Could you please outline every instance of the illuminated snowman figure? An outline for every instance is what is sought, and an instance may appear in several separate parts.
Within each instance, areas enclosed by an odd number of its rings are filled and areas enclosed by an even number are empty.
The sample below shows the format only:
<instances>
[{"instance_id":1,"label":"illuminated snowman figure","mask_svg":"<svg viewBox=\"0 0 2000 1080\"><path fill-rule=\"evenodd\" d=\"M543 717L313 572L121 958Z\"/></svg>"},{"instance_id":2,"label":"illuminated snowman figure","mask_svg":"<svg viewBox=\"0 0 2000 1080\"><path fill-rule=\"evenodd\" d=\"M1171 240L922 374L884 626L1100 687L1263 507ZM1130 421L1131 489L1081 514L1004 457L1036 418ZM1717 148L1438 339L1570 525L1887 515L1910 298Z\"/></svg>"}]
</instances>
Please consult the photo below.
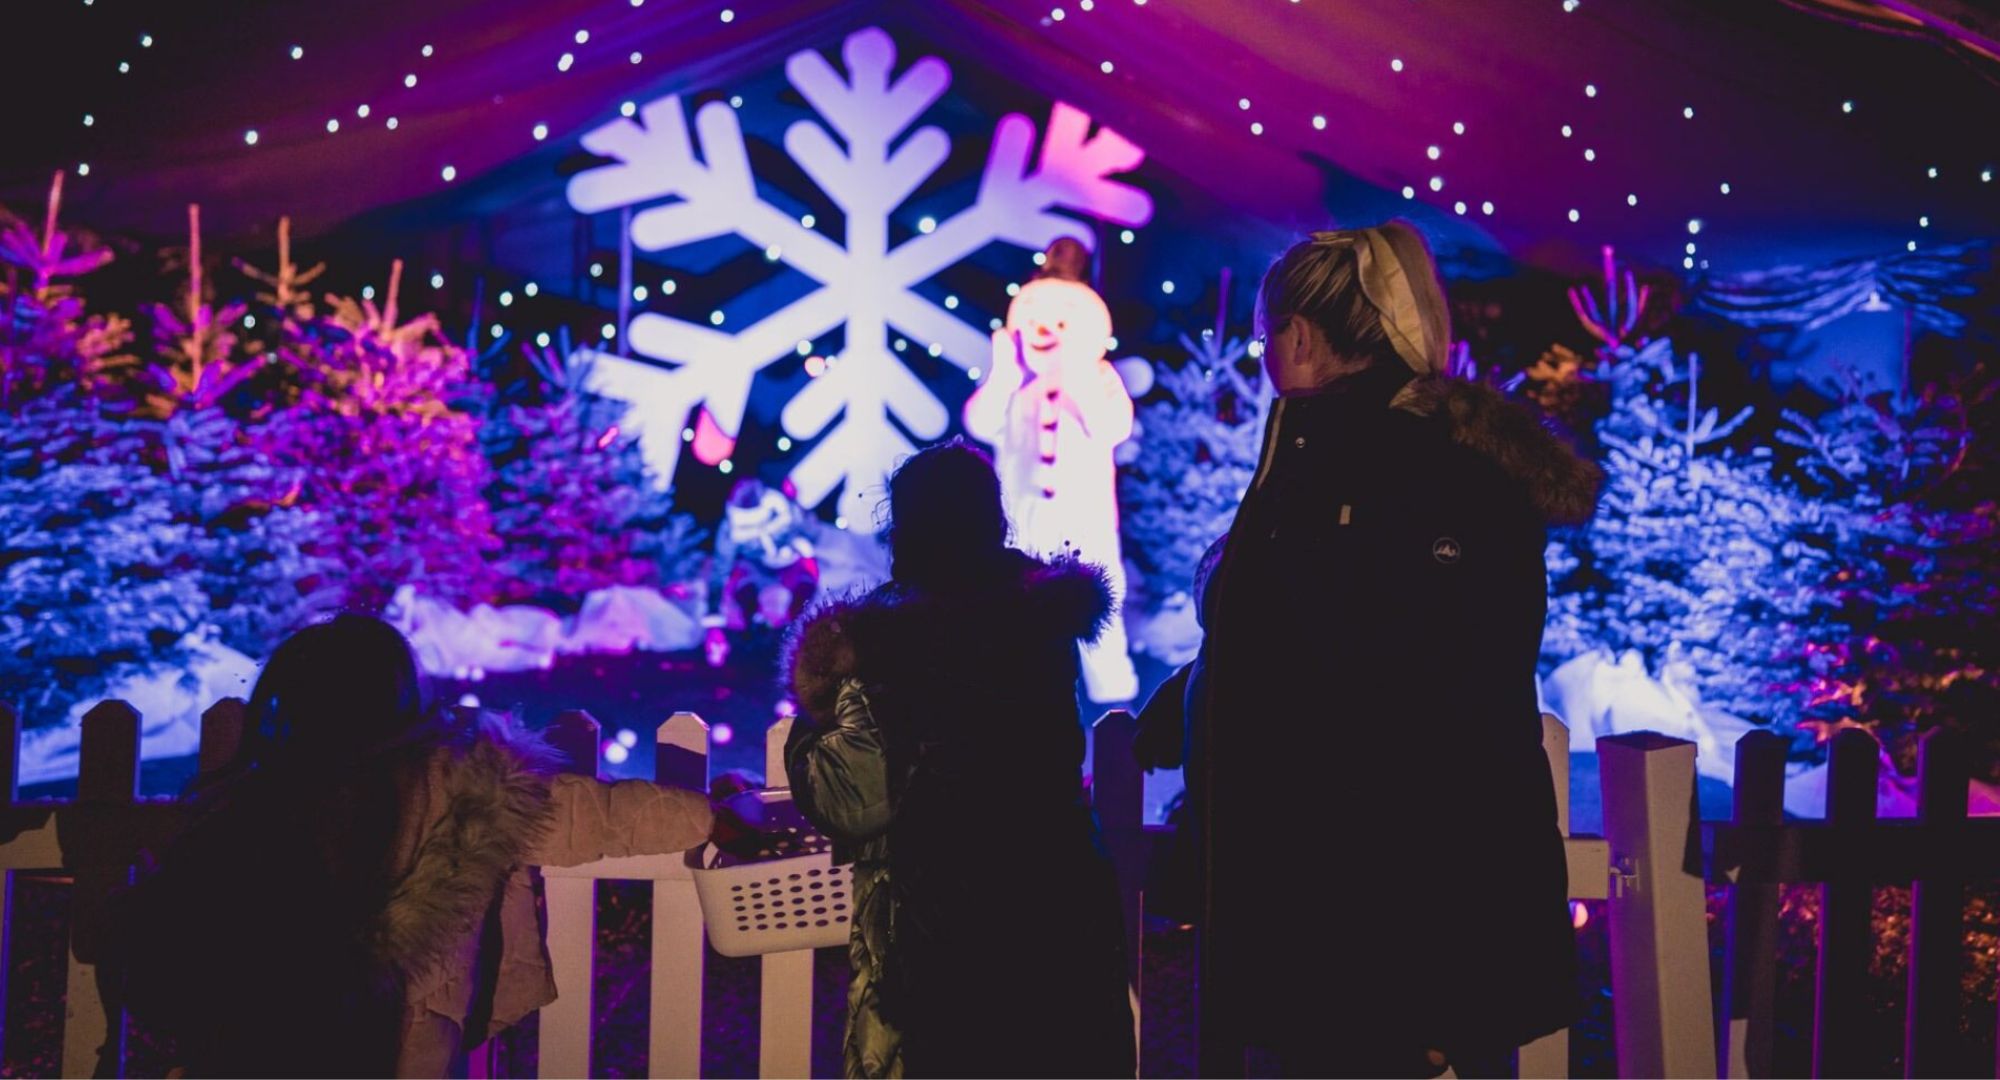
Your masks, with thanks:
<instances>
[{"instance_id":1,"label":"illuminated snowman figure","mask_svg":"<svg viewBox=\"0 0 2000 1080\"><path fill-rule=\"evenodd\" d=\"M994 356L989 375L966 403L965 424L972 436L992 444L1015 545L1039 556L1074 554L1105 569L1116 601L1122 603L1125 587L1120 544L1114 450L1133 434L1133 403L1119 374L1104 356L1113 330L1106 304L1084 280L1089 255L1077 240L1062 237L1049 248L1038 276L1021 288L1009 307L1005 325L993 334ZM1127 702L1139 693L1121 614L1115 613L1101 638L1082 653L1086 689L1093 702Z\"/></svg>"}]
</instances>

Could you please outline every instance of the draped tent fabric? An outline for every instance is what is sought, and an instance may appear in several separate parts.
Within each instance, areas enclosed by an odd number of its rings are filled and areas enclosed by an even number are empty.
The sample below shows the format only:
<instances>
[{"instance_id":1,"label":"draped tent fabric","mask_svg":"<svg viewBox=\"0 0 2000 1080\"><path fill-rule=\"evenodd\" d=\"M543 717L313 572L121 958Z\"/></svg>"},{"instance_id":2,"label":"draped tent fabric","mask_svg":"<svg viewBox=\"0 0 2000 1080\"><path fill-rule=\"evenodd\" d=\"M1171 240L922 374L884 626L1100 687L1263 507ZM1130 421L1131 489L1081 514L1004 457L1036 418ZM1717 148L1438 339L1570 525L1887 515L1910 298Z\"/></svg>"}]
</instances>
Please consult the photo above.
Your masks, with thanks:
<instances>
[{"instance_id":1,"label":"draped tent fabric","mask_svg":"<svg viewBox=\"0 0 2000 1080\"><path fill-rule=\"evenodd\" d=\"M1089 11L1068 0L650 0L441 0L425 3L218 0L198 6L50 5L23 33L4 78L20 107L0 173L0 203L35 206L54 168L92 167L68 187L74 221L158 237L172 236L188 201L200 201L219 241L260 238L281 212L307 237L384 207L430 199L506 200L480 180L529 159L550 174L576 165L576 137L632 99L721 90L807 46L829 50L855 28L881 24L912 57L935 51L952 63L959 90L1000 81L1075 104L1144 147L1161 184L1213 202L1230 215L1214 226L1296 233L1411 215L1443 246L1482 248L1561 270L1588 270L1603 243L1642 260L1679 267L1687 221L1702 220L1701 253L1717 274L1878 254L1920 238L1926 247L2000 232L2000 186L1976 178L1999 161L2000 100L1985 77L1928 42L1835 23L1774 0L1662 0L1649 4L1408 0L1095 0Z\"/></svg>"},{"instance_id":2,"label":"draped tent fabric","mask_svg":"<svg viewBox=\"0 0 2000 1080\"><path fill-rule=\"evenodd\" d=\"M1991 261L1991 244L1967 243L1915 253L1900 253L1885 257L1848 260L1817 268L1789 266L1703 280L1690 297L1694 307L1751 328L1794 327L1811 332L1853 312L1888 302L1909 309L1918 325L1944 336L1957 336L1965 329L1967 318L1943 305L1945 298L1971 296L1977 290L1966 278Z\"/></svg>"}]
</instances>

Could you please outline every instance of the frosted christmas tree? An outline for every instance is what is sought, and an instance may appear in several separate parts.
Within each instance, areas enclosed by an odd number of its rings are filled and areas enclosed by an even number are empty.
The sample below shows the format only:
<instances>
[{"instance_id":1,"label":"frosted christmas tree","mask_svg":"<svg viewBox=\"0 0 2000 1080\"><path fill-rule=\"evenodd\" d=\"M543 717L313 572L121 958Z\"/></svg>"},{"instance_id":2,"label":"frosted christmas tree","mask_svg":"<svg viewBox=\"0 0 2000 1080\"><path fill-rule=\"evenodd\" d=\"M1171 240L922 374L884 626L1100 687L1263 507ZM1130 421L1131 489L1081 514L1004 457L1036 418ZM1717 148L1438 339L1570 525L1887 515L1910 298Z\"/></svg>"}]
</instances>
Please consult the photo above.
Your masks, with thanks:
<instances>
[{"instance_id":1,"label":"frosted christmas tree","mask_svg":"<svg viewBox=\"0 0 2000 1080\"><path fill-rule=\"evenodd\" d=\"M654 584L659 575L650 555L654 534L667 522L666 496L647 485L637 448L615 423L620 407L585 390L592 358L563 348L528 346L524 351L535 377L515 384L521 399L492 404L478 432L493 468L493 481L486 493L501 546L495 560L501 572L501 599L510 602L535 602L560 609L580 601L588 592L608 586Z\"/></svg>"},{"instance_id":2,"label":"frosted christmas tree","mask_svg":"<svg viewBox=\"0 0 2000 1080\"><path fill-rule=\"evenodd\" d=\"M897 459L947 431L949 411L891 350L892 326L933 355L969 371L990 362L988 336L918 292L916 286L996 240L1038 250L1063 235L1091 243L1090 229L1061 210L1137 226L1151 218L1149 196L1110 177L1143 161L1140 149L1068 104L1053 105L1038 157L1031 163L1036 125L1021 114L999 120L974 204L891 248L890 216L947 160L951 140L940 128L911 126L948 88L950 69L932 56L896 73L896 49L887 32L871 27L846 37L843 74L816 50L795 53L785 64L788 80L825 122L797 121L785 132L785 150L844 213L847 235L838 242L760 196L735 111L724 101L704 105L690 121L678 95L641 105L637 120L617 120L583 136L584 147L614 162L573 177L567 192L572 208L588 213L673 199L635 212L630 237L640 250L657 251L734 233L816 283L809 293L734 332L650 312L632 319L627 341L646 361L601 357L592 387L634 405L626 424L638 429L658 483L671 483L690 411L699 408L692 449L707 464L732 454L757 372L843 326L845 349L782 410L781 422L791 438L816 441L791 473L801 504L814 507L844 485L838 511L854 528L871 529L884 478Z\"/></svg>"},{"instance_id":3,"label":"frosted christmas tree","mask_svg":"<svg viewBox=\"0 0 2000 1080\"><path fill-rule=\"evenodd\" d=\"M83 249L57 226L62 185L57 175L41 230L0 213L0 438L0 683L10 704L23 709L31 725L60 718L74 702L96 695L121 671L182 658L181 641L206 615L207 599L192 574L176 572L174 564L192 540L192 527L174 520L167 483L149 463L147 439L110 394L131 364L129 325L122 318L88 314L72 281L110 261L110 251Z\"/></svg>"},{"instance_id":4,"label":"frosted christmas tree","mask_svg":"<svg viewBox=\"0 0 2000 1080\"><path fill-rule=\"evenodd\" d=\"M1179 365L1159 365L1157 379L1165 394L1142 410L1146 451L1122 474L1120 492L1125 514L1125 529L1135 562L1145 577L1148 604L1155 607L1191 593L1198 564L1209 545L1227 532L1257 464L1273 390L1260 369L1247 362L1249 343L1212 329L1179 338L1189 357Z\"/></svg>"},{"instance_id":5,"label":"frosted christmas tree","mask_svg":"<svg viewBox=\"0 0 2000 1080\"><path fill-rule=\"evenodd\" d=\"M291 410L280 433L283 459L307 465L302 503L320 514L323 524L312 548L341 567L345 603L379 610L406 583L417 583L426 594L463 606L494 599L499 584L487 557L499 545L483 493L492 476L479 444L474 411L480 389L473 383L466 351L443 339L432 314L401 322L397 304L402 262L394 262L383 306L331 296L332 314L315 321L316 343L301 354L312 364L299 404Z\"/></svg>"}]
</instances>

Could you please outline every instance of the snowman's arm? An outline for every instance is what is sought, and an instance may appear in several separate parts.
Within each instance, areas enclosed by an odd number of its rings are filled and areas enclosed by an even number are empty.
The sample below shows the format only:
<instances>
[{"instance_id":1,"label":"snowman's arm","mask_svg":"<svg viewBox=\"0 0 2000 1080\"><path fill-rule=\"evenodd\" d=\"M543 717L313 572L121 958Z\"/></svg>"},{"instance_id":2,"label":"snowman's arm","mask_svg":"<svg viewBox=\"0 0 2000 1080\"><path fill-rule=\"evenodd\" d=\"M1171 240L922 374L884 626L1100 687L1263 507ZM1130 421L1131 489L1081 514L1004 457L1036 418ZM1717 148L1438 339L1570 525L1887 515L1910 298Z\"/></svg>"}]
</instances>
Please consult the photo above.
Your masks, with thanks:
<instances>
[{"instance_id":1,"label":"snowman's arm","mask_svg":"<svg viewBox=\"0 0 2000 1080\"><path fill-rule=\"evenodd\" d=\"M1089 374L1071 383L1073 391L1065 395L1071 408L1092 440L1115 446L1132 437L1134 421L1134 406L1121 378L1109 362L1100 359Z\"/></svg>"},{"instance_id":2,"label":"snowman's arm","mask_svg":"<svg viewBox=\"0 0 2000 1080\"><path fill-rule=\"evenodd\" d=\"M1003 329L992 334L993 348L992 363L986 378L967 400L964 413L964 425L973 437L990 444L998 443L1012 395L1022 386L1022 368L1019 352L1018 332Z\"/></svg>"}]
</instances>

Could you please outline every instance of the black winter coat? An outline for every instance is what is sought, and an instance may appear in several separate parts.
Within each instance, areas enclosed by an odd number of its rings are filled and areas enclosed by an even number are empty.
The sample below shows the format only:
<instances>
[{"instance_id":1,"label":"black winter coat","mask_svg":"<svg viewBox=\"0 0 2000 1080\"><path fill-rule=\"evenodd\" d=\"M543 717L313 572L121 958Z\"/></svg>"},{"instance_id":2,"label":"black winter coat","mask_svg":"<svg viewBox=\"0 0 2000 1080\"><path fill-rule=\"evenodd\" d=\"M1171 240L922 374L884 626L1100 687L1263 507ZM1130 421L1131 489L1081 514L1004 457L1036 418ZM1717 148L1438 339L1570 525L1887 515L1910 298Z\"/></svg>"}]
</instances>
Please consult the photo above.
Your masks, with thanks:
<instances>
[{"instance_id":1,"label":"black winter coat","mask_svg":"<svg viewBox=\"0 0 2000 1080\"><path fill-rule=\"evenodd\" d=\"M1083 736L1076 701L1079 641L1093 639L1111 612L1111 591L1097 568L1070 560L1045 563L1009 550L950 592L916 590L893 582L860 599L821 608L801 630L790 669L801 714L785 753L789 780L799 809L836 842L836 859L853 862L856 886L846 1070L850 1076L1132 1076L1136 1060L1118 890L1082 785Z\"/></svg>"},{"instance_id":2,"label":"black winter coat","mask_svg":"<svg viewBox=\"0 0 2000 1080\"><path fill-rule=\"evenodd\" d=\"M1189 806L1202 831L1204 937L1200 965L1204 1074L1241 1074L1243 1043L1274 1048L1290 1073L1421 1075L1424 1048L1467 1054L1514 1047L1570 1022L1575 994L1564 854L1541 736L1535 672L1546 607L1545 524L1588 518L1600 474L1491 388L1452 379L1417 379L1398 365L1373 368L1311 396L1282 399L1270 416L1261 464L1235 520L1205 602L1207 638L1189 684Z\"/></svg>"}]
</instances>

